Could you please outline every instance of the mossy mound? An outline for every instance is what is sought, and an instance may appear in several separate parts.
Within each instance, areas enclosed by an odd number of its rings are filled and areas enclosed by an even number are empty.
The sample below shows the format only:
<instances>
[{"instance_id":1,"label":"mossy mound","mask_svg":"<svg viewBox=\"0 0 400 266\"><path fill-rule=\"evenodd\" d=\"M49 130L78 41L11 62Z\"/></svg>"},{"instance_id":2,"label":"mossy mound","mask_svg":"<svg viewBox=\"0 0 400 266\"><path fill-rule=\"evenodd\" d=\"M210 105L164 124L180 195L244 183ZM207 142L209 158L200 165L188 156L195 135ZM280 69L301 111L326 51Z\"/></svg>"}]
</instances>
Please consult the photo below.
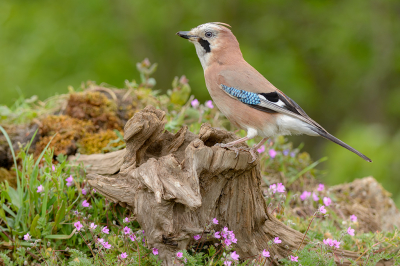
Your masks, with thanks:
<instances>
[{"instance_id":1,"label":"mossy mound","mask_svg":"<svg viewBox=\"0 0 400 266\"><path fill-rule=\"evenodd\" d=\"M83 92L75 93L70 94L66 110L66 115L70 116L70 117L86 121L91 121L96 128L97 129L116 129L120 130L123 128L123 124L120 118L116 115L117 107L116 102L109 99L103 93L96 91L87 91Z\"/></svg>"},{"instance_id":2,"label":"mossy mound","mask_svg":"<svg viewBox=\"0 0 400 266\"><path fill-rule=\"evenodd\" d=\"M54 138L51 143L50 147L54 149L54 155L56 156L60 154L71 155L76 153L77 149L77 142L86 134L94 133L96 130L96 128L91 121L84 121L64 115L57 116L53 115L48 116L41 120L41 124L39 130L40 138L36 145L35 156L39 155L54 136Z\"/></svg>"}]
</instances>

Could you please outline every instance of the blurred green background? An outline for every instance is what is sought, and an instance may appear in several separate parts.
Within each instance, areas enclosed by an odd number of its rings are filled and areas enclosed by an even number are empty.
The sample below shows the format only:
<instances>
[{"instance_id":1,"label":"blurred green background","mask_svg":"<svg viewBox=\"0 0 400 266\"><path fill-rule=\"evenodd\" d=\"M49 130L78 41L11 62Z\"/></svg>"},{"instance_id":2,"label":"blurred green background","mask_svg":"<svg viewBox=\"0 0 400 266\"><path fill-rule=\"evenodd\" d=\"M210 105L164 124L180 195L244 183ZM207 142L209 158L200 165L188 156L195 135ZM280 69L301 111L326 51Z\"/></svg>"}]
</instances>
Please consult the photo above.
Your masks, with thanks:
<instances>
[{"instance_id":1,"label":"blurred green background","mask_svg":"<svg viewBox=\"0 0 400 266\"><path fill-rule=\"evenodd\" d=\"M155 75L157 82L156 88L165 91L170 88L173 77L185 74L190 81L193 93L202 102L210 98L205 87L203 73L193 45L174 35L178 30L187 30L205 22L219 21L231 24L233 32L239 40L245 59L279 88L301 105L307 113L333 134L370 157L374 162L368 163L346 150L321 138L303 137L289 137L296 143L305 142L305 149L316 159L326 155L330 158L322 167L327 170L325 179L328 184L334 184L371 175L381 182L386 189L393 193L396 201L400 205L400 1L394 0L302 1L262 0L196 1L116 0L112 1L90 0L81 1L19 0L1 0L0 5L0 104L10 105L22 94L26 97L37 94L42 100L57 93L66 93L68 84L77 88L82 81L92 80L122 87L125 79L138 79L135 63L147 57L153 62L158 62L159 68Z\"/></svg>"}]
</instances>

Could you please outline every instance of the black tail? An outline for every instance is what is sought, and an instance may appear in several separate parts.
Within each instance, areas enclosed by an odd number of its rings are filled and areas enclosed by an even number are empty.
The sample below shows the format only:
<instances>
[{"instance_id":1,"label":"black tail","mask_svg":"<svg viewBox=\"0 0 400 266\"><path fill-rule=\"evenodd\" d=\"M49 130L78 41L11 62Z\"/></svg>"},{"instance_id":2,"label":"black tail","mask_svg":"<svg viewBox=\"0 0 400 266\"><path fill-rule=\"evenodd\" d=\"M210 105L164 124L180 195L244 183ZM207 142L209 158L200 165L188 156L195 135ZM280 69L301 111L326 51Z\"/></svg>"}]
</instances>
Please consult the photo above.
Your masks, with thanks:
<instances>
[{"instance_id":1,"label":"black tail","mask_svg":"<svg viewBox=\"0 0 400 266\"><path fill-rule=\"evenodd\" d=\"M316 128L312 128L312 130L319 134L321 136L343 147L356 154L365 160L369 162L371 162L373 161L366 156L350 146L345 143L327 132L325 132L321 130Z\"/></svg>"}]
</instances>

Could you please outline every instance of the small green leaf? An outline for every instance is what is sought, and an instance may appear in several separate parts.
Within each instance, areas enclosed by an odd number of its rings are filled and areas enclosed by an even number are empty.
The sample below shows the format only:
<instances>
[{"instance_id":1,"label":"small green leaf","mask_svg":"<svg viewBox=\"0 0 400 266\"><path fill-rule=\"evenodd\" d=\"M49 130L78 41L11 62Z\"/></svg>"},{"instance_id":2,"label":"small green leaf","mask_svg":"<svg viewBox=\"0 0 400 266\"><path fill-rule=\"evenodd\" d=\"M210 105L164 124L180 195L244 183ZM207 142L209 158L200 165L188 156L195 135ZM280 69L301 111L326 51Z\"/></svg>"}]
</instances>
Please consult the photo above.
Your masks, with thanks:
<instances>
[{"instance_id":1,"label":"small green leaf","mask_svg":"<svg viewBox=\"0 0 400 266\"><path fill-rule=\"evenodd\" d=\"M30 232L32 236L39 237L39 234L37 229L36 231L37 224L40 217L38 213L33 220L30 228Z\"/></svg>"},{"instance_id":2,"label":"small green leaf","mask_svg":"<svg viewBox=\"0 0 400 266\"><path fill-rule=\"evenodd\" d=\"M54 223L53 231L57 232L57 228L61 220L62 219L63 219L65 215L65 211L66 207L65 201L62 201L61 206L57 212Z\"/></svg>"},{"instance_id":3,"label":"small green leaf","mask_svg":"<svg viewBox=\"0 0 400 266\"><path fill-rule=\"evenodd\" d=\"M4 204L2 204L2 208L9 214L15 218L16 218L16 214L9 208Z\"/></svg>"}]
</instances>

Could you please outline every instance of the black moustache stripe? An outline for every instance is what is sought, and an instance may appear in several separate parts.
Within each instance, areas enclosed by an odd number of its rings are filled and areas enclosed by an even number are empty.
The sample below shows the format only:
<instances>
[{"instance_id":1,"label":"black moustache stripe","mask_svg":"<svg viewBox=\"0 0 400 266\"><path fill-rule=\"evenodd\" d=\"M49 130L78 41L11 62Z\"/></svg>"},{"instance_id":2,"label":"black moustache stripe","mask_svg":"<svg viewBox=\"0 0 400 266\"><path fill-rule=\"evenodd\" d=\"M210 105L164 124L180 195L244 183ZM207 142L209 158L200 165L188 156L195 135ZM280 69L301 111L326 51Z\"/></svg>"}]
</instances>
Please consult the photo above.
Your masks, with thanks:
<instances>
[{"instance_id":1,"label":"black moustache stripe","mask_svg":"<svg viewBox=\"0 0 400 266\"><path fill-rule=\"evenodd\" d=\"M204 49L205 49L206 53L209 53L211 51L210 47L210 43L208 41L201 38L199 38L198 42L199 42Z\"/></svg>"}]
</instances>

